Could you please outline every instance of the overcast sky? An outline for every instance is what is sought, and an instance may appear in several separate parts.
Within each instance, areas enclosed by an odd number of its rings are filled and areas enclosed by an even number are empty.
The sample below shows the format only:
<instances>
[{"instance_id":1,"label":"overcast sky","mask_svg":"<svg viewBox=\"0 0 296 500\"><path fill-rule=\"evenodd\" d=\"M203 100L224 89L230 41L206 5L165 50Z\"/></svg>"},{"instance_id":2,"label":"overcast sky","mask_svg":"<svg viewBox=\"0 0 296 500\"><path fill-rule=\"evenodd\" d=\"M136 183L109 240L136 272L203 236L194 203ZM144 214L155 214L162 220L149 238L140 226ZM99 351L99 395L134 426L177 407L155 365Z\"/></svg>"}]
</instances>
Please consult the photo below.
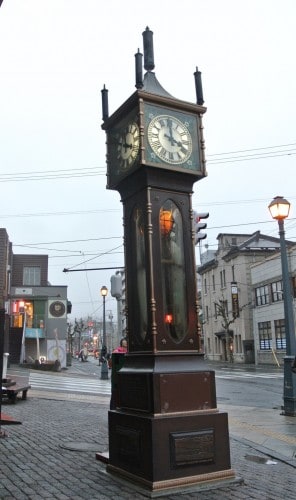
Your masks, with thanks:
<instances>
[{"instance_id":1,"label":"overcast sky","mask_svg":"<svg viewBox=\"0 0 296 500\"><path fill-rule=\"evenodd\" d=\"M208 177L194 185L193 208L197 211L209 211L207 245L215 250L219 232L250 233L258 230L267 235L278 236L277 224L271 220L267 207L275 195L285 196L292 204L290 218L285 225L287 238L296 241L295 209L296 97L295 41L296 0L185 0L152 0L148 2L113 0L3 0L0 13L0 227L6 228L15 253L44 253L49 255L49 280L53 285L68 285L68 296L73 305L72 318L91 315L100 319L102 315L101 285L110 287L110 278L114 271L98 271L63 273L63 268L123 267L122 226L122 209L119 193L106 190L105 134L102 130L101 89L105 83L109 91L109 112L113 111L135 91L134 53L143 48L142 33L148 25L154 33L155 73L162 86L176 98L196 102L193 72L197 66L202 72L205 105L208 110L204 119ZM105 309L116 315L116 300L108 295Z\"/></svg>"}]
</instances>

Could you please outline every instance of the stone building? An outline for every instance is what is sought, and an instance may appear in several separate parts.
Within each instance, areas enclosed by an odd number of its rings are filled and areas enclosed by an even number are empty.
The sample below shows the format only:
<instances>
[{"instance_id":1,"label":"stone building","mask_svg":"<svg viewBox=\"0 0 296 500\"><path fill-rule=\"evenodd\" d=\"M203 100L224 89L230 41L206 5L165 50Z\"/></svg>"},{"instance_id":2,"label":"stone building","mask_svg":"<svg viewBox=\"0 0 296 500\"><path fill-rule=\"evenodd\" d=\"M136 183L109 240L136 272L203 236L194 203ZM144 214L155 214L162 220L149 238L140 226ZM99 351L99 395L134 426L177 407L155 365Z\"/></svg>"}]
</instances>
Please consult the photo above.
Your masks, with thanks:
<instances>
[{"instance_id":1,"label":"stone building","mask_svg":"<svg viewBox=\"0 0 296 500\"><path fill-rule=\"evenodd\" d=\"M250 267L254 301L253 316L254 350L256 364L282 364L286 349L285 321L284 316L283 291L281 260L280 252ZM295 326L296 296L296 245L287 251L290 279L291 291L293 299L294 323Z\"/></svg>"},{"instance_id":2,"label":"stone building","mask_svg":"<svg viewBox=\"0 0 296 500\"><path fill-rule=\"evenodd\" d=\"M196 269L201 278L202 333L205 354L211 360L226 360L229 352L230 361L242 363L255 363L254 328L254 321L253 317L255 301L251 272L252 267L279 252L280 244L279 239L261 234L259 230L252 234L243 234L221 233L217 236L218 244L218 249L201 255L201 265ZM223 305L224 317L224 328L223 324L223 317L219 314ZM227 349L226 339L229 343L229 348ZM293 245L290 241L286 245ZM227 325L225 329L225 317Z\"/></svg>"}]
</instances>

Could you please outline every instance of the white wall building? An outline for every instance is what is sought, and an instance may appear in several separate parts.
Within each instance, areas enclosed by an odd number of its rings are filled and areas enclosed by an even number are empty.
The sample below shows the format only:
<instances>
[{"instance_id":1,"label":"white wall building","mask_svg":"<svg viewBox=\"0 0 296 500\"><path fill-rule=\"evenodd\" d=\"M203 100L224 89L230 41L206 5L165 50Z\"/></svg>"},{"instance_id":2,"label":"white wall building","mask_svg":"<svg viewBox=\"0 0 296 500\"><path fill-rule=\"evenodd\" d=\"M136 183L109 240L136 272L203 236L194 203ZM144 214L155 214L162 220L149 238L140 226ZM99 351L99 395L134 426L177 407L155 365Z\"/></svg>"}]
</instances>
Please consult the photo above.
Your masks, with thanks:
<instances>
[{"instance_id":1,"label":"white wall building","mask_svg":"<svg viewBox=\"0 0 296 500\"><path fill-rule=\"evenodd\" d=\"M279 239L264 235L258 231L252 234L233 234L225 233L217 235L218 247L216 252L207 252L201 259L201 264L197 270L202 279L201 295L202 317L202 332L205 353L209 359L218 361L227 359L226 339L230 340L230 353L234 362L247 363L255 363L254 333L253 328L254 323L253 316L255 300L252 284L251 270L254 265L264 261L275 253L279 252L280 244ZM227 317L230 322L236 316L235 320L229 325L228 334L222 324L222 320L217 305L223 303Z\"/></svg>"},{"instance_id":2,"label":"white wall building","mask_svg":"<svg viewBox=\"0 0 296 500\"><path fill-rule=\"evenodd\" d=\"M277 253L264 261L251 266L251 277L254 300L253 319L254 344L255 358L256 364L282 364L286 348L285 325L284 314L283 291L281 259L280 253ZM293 300L294 324L295 327L296 287L296 248L295 246L287 250L291 289Z\"/></svg>"}]
</instances>

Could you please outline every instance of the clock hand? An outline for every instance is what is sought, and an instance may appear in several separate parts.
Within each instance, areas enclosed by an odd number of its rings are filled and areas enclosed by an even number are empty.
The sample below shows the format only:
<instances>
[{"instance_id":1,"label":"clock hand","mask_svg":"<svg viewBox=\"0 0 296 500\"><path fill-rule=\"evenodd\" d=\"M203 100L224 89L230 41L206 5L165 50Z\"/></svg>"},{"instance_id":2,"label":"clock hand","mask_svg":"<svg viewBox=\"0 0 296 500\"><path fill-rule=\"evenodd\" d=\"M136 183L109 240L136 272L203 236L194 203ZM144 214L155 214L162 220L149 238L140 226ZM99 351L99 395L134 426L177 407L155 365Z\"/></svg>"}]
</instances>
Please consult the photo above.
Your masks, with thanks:
<instances>
[{"instance_id":1,"label":"clock hand","mask_svg":"<svg viewBox=\"0 0 296 500\"><path fill-rule=\"evenodd\" d=\"M170 131L170 135L164 134L164 137L170 141L172 147L177 141L175 140L177 139L174 139L172 131L172 128Z\"/></svg>"},{"instance_id":2,"label":"clock hand","mask_svg":"<svg viewBox=\"0 0 296 500\"><path fill-rule=\"evenodd\" d=\"M166 134L164 134L164 138L165 137L169 139L172 146L175 145L179 147L182 151L186 153L187 150L185 149L183 144L182 142L175 139L176 138L171 137Z\"/></svg>"},{"instance_id":3,"label":"clock hand","mask_svg":"<svg viewBox=\"0 0 296 500\"><path fill-rule=\"evenodd\" d=\"M128 144L125 140L125 142L121 142L119 143L122 148L124 148L126 154L128 148L132 149L133 145L132 144Z\"/></svg>"},{"instance_id":4,"label":"clock hand","mask_svg":"<svg viewBox=\"0 0 296 500\"><path fill-rule=\"evenodd\" d=\"M179 142L173 137L172 132L172 130L170 130L170 135L164 134L164 137L168 139L170 141L171 145L177 144Z\"/></svg>"},{"instance_id":5,"label":"clock hand","mask_svg":"<svg viewBox=\"0 0 296 500\"><path fill-rule=\"evenodd\" d=\"M167 124L169 131L169 136L165 135L169 140L171 144L172 145L173 145L175 141L176 143L176 141L173 136L172 125L172 120L170 119L168 119Z\"/></svg>"}]
</instances>

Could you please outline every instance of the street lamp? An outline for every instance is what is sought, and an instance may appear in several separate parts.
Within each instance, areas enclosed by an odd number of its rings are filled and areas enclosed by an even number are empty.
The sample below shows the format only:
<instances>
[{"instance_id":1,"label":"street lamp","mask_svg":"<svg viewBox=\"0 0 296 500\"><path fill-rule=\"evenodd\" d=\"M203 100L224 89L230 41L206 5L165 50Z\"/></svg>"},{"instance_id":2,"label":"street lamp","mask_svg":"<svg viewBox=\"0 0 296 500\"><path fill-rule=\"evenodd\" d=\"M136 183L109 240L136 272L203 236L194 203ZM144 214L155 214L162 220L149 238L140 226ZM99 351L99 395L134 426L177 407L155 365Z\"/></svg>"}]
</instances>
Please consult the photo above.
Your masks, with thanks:
<instances>
[{"instance_id":1,"label":"street lamp","mask_svg":"<svg viewBox=\"0 0 296 500\"><path fill-rule=\"evenodd\" d=\"M107 352L106 341L106 327L105 306L105 300L108 293L108 290L106 286L102 286L100 291L103 298L103 339L101 353L102 362L101 369L101 379L103 380L107 380L108 378L108 366L106 356Z\"/></svg>"},{"instance_id":2,"label":"street lamp","mask_svg":"<svg viewBox=\"0 0 296 500\"><path fill-rule=\"evenodd\" d=\"M292 370L292 366L294 362L296 353L296 349L295 328L293 310L293 303L291 285L288 268L288 262L284 226L284 220L288 217L290 208L290 203L281 196L276 196L271 202L268 207L272 217L278 221L280 241L281 255L283 290L284 310L286 345L286 355L284 358L284 393L283 397L284 401L283 414L289 416L296 416L296 375Z\"/></svg>"}]
</instances>

